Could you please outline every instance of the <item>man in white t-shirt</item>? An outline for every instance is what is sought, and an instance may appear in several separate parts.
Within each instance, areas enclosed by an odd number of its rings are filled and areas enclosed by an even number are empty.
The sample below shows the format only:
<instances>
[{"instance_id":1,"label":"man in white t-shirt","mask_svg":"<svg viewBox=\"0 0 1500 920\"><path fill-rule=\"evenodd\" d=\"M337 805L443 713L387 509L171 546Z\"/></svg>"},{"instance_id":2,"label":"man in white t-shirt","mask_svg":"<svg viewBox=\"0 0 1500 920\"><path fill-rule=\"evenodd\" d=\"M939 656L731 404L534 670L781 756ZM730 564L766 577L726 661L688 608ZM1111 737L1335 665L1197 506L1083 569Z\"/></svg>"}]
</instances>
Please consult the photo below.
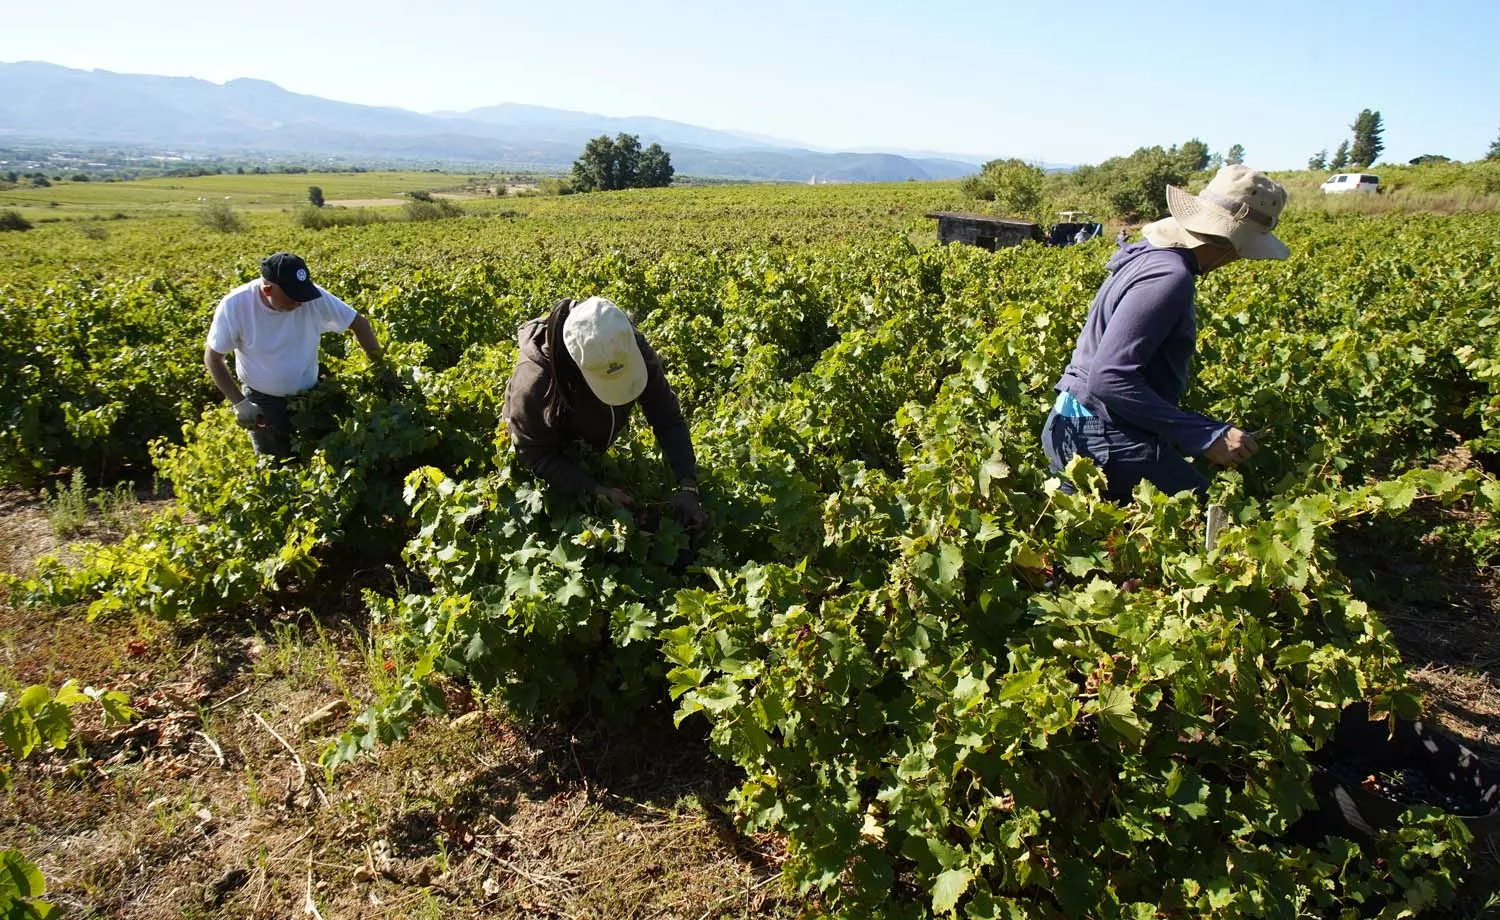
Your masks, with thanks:
<instances>
[{"instance_id":1,"label":"man in white t-shirt","mask_svg":"<svg viewBox=\"0 0 1500 920\"><path fill-rule=\"evenodd\" d=\"M203 361L214 383L234 407L238 424L249 430L256 452L280 457L290 455L291 424L286 398L311 388L317 382L319 345L322 334L350 331L373 362L381 360L381 350L368 319L311 281L305 261L295 255L279 251L261 262L261 278L238 287L223 298L216 309L207 338ZM237 384L224 358L231 351L235 353Z\"/></svg>"}]
</instances>

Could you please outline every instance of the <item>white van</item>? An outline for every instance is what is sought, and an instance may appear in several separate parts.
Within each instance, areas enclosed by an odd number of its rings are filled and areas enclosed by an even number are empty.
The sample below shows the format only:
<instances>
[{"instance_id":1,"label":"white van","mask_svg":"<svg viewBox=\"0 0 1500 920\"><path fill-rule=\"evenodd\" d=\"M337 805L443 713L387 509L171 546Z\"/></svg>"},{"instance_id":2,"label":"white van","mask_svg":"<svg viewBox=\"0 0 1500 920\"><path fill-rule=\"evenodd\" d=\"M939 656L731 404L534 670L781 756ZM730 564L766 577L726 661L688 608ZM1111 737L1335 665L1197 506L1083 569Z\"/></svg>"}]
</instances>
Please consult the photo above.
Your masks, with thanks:
<instances>
[{"instance_id":1,"label":"white van","mask_svg":"<svg viewBox=\"0 0 1500 920\"><path fill-rule=\"evenodd\" d=\"M1379 177L1371 174L1341 173L1330 177L1320 187L1325 194L1356 191L1367 192L1377 192L1379 184Z\"/></svg>"}]
</instances>

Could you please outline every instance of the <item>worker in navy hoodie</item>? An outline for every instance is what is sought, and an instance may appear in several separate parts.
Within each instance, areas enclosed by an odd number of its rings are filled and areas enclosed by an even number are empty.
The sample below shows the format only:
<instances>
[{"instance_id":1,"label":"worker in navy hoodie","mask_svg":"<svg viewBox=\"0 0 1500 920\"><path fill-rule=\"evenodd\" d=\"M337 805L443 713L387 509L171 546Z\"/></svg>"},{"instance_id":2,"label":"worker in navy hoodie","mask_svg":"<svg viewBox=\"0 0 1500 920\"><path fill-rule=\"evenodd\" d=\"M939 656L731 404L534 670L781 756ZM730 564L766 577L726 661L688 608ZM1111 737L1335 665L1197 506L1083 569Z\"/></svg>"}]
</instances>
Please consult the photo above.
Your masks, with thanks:
<instances>
[{"instance_id":1,"label":"worker in navy hoodie","mask_svg":"<svg viewBox=\"0 0 1500 920\"><path fill-rule=\"evenodd\" d=\"M1143 241L1119 248L1108 264L1109 275L1096 295L1068 366L1055 387L1058 394L1041 435L1052 471L1061 471L1075 455L1091 457L1107 478L1106 498L1128 501L1136 485L1145 479L1168 494L1190 490L1205 498L1209 482L1184 457L1202 457L1215 467L1234 468L1259 450L1251 434L1231 424L1179 408L1196 347L1195 278L1239 259L1285 259L1290 251L1273 233L1288 197L1284 188L1260 173L1238 164L1221 168L1207 187L1196 196L1172 186L1166 190L1170 216L1142 228Z\"/></svg>"}]
</instances>

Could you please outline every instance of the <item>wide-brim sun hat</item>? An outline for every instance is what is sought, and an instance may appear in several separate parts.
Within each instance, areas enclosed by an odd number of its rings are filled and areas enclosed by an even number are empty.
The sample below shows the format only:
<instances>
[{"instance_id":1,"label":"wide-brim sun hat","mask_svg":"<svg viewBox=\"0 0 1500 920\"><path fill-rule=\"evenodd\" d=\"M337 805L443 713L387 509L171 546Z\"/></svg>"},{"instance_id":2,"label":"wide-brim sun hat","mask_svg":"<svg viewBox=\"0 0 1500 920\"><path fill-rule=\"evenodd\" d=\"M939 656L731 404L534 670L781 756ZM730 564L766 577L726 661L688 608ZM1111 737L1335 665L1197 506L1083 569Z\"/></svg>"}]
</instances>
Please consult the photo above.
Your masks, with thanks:
<instances>
[{"instance_id":1,"label":"wide-brim sun hat","mask_svg":"<svg viewBox=\"0 0 1500 920\"><path fill-rule=\"evenodd\" d=\"M1174 186L1167 186L1168 210L1181 228L1195 235L1227 239L1243 259L1287 259L1291 250L1273 234L1287 201L1287 192L1282 186L1258 171L1237 164L1222 167L1203 191L1195 195Z\"/></svg>"},{"instance_id":2,"label":"wide-brim sun hat","mask_svg":"<svg viewBox=\"0 0 1500 920\"><path fill-rule=\"evenodd\" d=\"M647 384L647 371L643 354L636 340L633 324L623 310L606 298L595 296L574 305L563 325L562 338L567 352L580 369L589 389L604 403L613 406L628 405L640 396Z\"/></svg>"}]
</instances>

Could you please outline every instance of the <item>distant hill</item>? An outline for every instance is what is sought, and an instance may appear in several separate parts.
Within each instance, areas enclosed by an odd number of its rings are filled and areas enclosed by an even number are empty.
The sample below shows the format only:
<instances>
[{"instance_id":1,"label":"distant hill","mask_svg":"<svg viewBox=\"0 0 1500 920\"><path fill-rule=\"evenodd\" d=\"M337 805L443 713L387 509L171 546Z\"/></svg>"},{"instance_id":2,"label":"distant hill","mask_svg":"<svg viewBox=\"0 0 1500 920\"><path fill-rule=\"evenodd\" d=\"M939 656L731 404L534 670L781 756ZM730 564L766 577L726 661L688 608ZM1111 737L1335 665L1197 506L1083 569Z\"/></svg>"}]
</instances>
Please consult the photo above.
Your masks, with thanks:
<instances>
[{"instance_id":1,"label":"distant hill","mask_svg":"<svg viewBox=\"0 0 1500 920\"><path fill-rule=\"evenodd\" d=\"M77 70L40 62L0 63L0 140L37 139L150 146L190 153L261 152L282 155L411 160L506 168L569 167L590 137L623 132L639 135L644 144L658 143L668 150L679 174L767 180L853 182L956 178L977 171L977 161L876 152L841 153L811 150L775 140L648 117L620 118L510 103L454 113L423 114L397 108L359 105L293 93L263 80L236 79L222 85L198 79Z\"/></svg>"}]
</instances>

